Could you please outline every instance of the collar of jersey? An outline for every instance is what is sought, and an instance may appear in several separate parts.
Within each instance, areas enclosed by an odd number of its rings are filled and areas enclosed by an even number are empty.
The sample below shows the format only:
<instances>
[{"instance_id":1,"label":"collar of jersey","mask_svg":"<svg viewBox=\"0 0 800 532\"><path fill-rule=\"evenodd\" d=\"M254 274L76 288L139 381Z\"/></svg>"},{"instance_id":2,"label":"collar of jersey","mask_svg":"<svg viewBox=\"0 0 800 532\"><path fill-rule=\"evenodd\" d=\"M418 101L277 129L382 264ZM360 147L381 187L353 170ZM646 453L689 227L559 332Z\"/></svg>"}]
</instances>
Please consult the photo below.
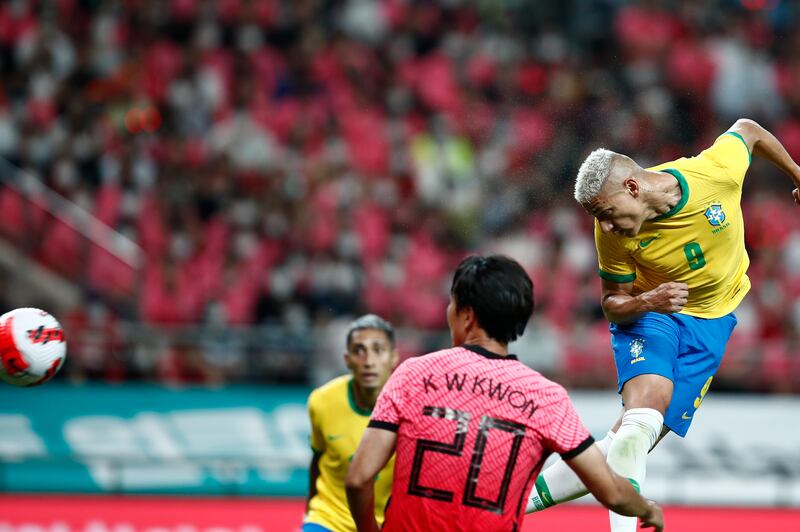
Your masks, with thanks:
<instances>
[{"instance_id":1,"label":"collar of jersey","mask_svg":"<svg viewBox=\"0 0 800 532\"><path fill-rule=\"evenodd\" d=\"M689 199L690 191L687 181L680 171L673 169L663 169L662 171L667 172L674 176L678 182L682 192L681 198L677 204L669 211L652 219L652 221L659 221L670 217L676 214L685 206Z\"/></svg>"},{"instance_id":2,"label":"collar of jersey","mask_svg":"<svg viewBox=\"0 0 800 532\"><path fill-rule=\"evenodd\" d=\"M358 406L355 400L354 385L352 376L347 386L348 392L348 401L351 408L355 413L364 416L370 416L372 412L372 409L365 409Z\"/></svg>"},{"instance_id":3,"label":"collar of jersey","mask_svg":"<svg viewBox=\"0 0 800 532\"><path fill-rule=\"evenodd\" d=\"M477 354L485 357L489 359L502 359L517 360L516 355L510 354L506 356L500 355L487 350L482 347L475 345L463 345L460 346Z\"/></svg>"}]
</instances>

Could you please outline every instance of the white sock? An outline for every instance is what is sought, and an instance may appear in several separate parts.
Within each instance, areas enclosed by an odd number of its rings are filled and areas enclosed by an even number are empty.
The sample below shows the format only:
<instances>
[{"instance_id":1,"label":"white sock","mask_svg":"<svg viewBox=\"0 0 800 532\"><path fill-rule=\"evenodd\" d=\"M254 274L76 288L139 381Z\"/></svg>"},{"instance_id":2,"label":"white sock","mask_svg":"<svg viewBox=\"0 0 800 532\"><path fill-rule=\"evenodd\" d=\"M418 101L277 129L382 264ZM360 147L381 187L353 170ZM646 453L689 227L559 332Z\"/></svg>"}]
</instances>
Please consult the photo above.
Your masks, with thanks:
<instances>
[{"instance_id":1,"label":"white sock","mask_svg":"<svg viewBox=\"0 0 800 532\"><path fill-rule=\"evenodd\" d=\"M646 469L646 459L649 451L656 442L663 426L663 415L656 410L648 408L637 408L626 411L623 416L621 425L608 451L607 460L612 469L619 475L629 479L639 491L645 479ZM637 528L637 517L623 516L609 512L611 532L635 532Z\"/></svg>"},{"instance_id":2,"label":"white sock","mask_svg":"<svg viewBox=\"0 0 800 532\"><path fill-rule=\"evenodd\" d=\"M560 458L540 474L528 498L526 513L531 513L543 510L551 506L578 498L589 492L575 473L564 461ZM594 443L606 457L614 438L614 432L609 431L606 437Z\"/></svg>"}]
</instances>

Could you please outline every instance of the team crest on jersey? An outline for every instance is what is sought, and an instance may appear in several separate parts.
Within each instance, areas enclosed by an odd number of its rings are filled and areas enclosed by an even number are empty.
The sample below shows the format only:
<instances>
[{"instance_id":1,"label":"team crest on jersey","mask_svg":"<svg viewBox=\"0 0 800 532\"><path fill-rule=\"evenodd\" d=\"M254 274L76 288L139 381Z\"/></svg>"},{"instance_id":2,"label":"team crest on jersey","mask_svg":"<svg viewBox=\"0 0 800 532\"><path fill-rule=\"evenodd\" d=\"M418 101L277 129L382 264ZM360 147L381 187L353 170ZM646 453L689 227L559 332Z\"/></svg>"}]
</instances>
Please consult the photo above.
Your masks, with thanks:
<instances>
[{"instance_id":1,"label":"team crest on jersey","mask_svg":"<svg viewBox=\"0 0 800 532\"><path fill-rule=\"evenodd\" d=\"M642 354L644 349L644 344L645 340L642 338L635 338L629 343L631 359L630 363L633 364L645 360L645 358Z\"/></svg>"},{"instance_id":2,"label":"team crest on jersey","mask_svg":"<svg viewBox=\"0 0 800 532\"><path fill-rule=\"evenodd\" d=\"M717 227L721 226L726 220L726 216L721 204L719 203L713 203L705 210L704 214L711 226Z\"/></svg>"}]
</instances>

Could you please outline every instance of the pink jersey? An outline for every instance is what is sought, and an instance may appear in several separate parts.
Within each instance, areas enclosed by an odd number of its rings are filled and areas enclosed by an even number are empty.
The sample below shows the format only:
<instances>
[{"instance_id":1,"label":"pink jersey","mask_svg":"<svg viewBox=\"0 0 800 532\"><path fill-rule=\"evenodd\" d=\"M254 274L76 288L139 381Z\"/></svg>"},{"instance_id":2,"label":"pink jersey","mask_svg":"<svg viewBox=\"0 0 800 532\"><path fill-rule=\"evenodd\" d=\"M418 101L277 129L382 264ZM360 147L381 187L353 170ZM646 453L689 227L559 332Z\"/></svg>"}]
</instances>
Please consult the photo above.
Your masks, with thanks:
<instances>
[{"instance_id":1,"label":"pink jersey","mask_svg":"<svg viewBox=\"0 0 800 532\"><path fill-rule=\"evenodd\" d=\"M369 426L398 432L396 460L391 498L388 504L383 531L518 531L524 516L525 500L545 459L554 451L566 458L575 457L595 441L581 422L564 388L521 363L512 355L501 357L476 346L462 346L407 360L394 373L384 388L373 411Z\"/></svg>"}]
</instances>

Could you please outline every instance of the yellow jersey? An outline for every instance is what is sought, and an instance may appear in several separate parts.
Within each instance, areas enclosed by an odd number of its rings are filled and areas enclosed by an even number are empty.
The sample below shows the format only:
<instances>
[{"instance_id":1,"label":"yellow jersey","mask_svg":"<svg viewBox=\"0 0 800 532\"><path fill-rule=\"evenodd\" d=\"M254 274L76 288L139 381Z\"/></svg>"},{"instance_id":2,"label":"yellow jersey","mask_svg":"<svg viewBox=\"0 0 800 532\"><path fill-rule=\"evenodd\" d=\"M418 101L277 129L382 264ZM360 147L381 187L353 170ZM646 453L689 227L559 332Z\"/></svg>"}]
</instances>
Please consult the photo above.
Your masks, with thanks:
<instances>
[{"instance_id":1,"label":"yellow jersey","mask_svg":"<svg viewBox=\"0 0 800 532\"><path fill-rule=\"evenodd\" d=\"M309 502L309 510L305 522L317 524L334 531L356 531L347 502L345 490L345 478L351 461L370 418L371 410L363 410L356 405L351 375L344 375L336 378L313 391L308 398L308 410L311 423L311 447L314 452L320 454L318 479L316 483L317 493ZM379 472L375 482L375 512L378 523L383 524L384 512L391 490L395 457Z\"/></svg>"},{"instance_id":2,"label":"yellow jersey","mask_svg":"<svg viewBox=\"0 0 800 532\"><path fill-rule=\"evenodd\" d=\"M682 196L678 204L668 212L644 223L638 235L632 238L603 232L595 219L595 238L599 261L599 273L602 278L619 283L633 282L634 295L649 291L666 282L682 282L688 284L689 298L681 313L704 318L717 318L732 312L751 288L746 273L750 260L745 248L741 199L743 179L751 161L751 155L743 138L736 132L726 132L710 147L695 157L679 159L647 169L673 174L682 189Z\"/></svg>"}]
</instances>

